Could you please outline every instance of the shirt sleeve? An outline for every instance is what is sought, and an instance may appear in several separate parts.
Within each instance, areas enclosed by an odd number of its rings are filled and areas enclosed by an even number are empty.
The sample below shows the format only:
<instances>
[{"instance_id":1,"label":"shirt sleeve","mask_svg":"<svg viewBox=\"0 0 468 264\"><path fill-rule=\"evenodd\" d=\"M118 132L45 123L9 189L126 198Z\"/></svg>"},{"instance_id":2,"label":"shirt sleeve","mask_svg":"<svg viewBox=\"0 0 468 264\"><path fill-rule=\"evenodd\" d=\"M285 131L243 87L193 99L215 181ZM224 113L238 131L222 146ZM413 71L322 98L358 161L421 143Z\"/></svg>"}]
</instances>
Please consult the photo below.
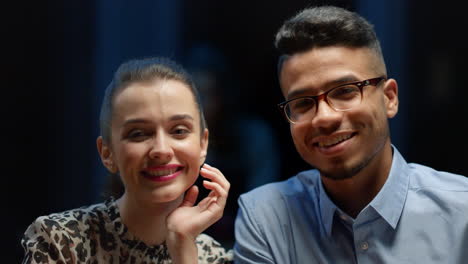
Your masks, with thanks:
<instances>
[{"instance_id":1,"label":"shirt sleeve","mask_svg":"<svg viewBox=\"0 0 468 264\"><path fill-rule=\"evenodd\" d=\"M275 263L272 256L271 249L266 240L261 225L260 219L256 219L255 214L256 211L249 207L248 200L244 200L242 196L239 199L239 210L235 222L235 234L236 242L234 248L234 257L235 263L246 264L260 263L271 264Z\"/></svg>"},{"instance_id":2,"label":"shirt sleeve","mask_svg":"<svg viewBox=\"0 0 468 264\"><path fill-rule=\"evenodd\" d=\"M62 231L60 226L57 222L44 217L39 217L26 230L21 241L22 246L25 252L22 264L51 263L75 263L76 259L71 253L70 247L71 243L71 239L65 231Z\"/></svg>"},{"instance_id":3,"label":"shirt sleeve","mask_svg":"<svg viewBox=\"0 0 468 264\"><path fill-rule=\"evenodd\" d=\"M198 249L198 264L228 264L233 263L233 254L232 250L227 250L218 242L211 237L205 234L202 234L197 237L197 241L196 241Z\"/></svg>"}]
</instances>

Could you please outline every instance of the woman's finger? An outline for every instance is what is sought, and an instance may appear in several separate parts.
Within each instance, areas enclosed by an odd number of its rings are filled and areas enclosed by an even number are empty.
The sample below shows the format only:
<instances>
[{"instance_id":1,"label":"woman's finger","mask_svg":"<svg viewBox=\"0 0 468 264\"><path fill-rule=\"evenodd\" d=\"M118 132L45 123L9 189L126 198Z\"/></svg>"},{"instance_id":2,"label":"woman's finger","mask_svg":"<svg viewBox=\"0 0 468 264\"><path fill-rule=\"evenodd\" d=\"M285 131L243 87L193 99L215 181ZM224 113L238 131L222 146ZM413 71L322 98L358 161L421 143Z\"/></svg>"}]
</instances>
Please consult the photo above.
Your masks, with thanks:
<instances>
[{"instance_id":1,"label":"woman's finger","mask_svg":"<svg viewBox=\"0 0 468 264\"><path fill-rule=\"evenodd\" d=\"M218 169L207 164L206 164L201 168L200 173L203 177L211 180L220 184L224 189L229 190L230 186L229 182L222 173Z\"/></svg>"},{"instance_id":2,"label":"woman's finger","mask_svg":"<svg viewBox=\"0 0 468 264\"><path fill-rule=\"evenodd\" d=\"M199 193L199 190L197 186L195 185L194 185L188 189L185 194L184 199L180 206L193 206L195 203Z\"/></svg>"},{"instance_id":3,"label":"woman's finger","mask_svg":"<svg viewBox=\"0 0 468 264\"><path fill-rule=\"evenodd\" d=\"M217 201L216 199L217 204L223 207L225 206L228 194L228 191L223 188L220 184L213 182L207 181L203 181L203 183L204 187L210 190L216 194L214 197L216 197Z\"/></svg>"},{"instance_id":4,"label":"woman's finger","mask_svg":"<svg viewBox=\"0 0 468 264\"><path fill-rule=\"evenodd\" d=\"M225 189L218 183L210 181L204 180L203 182L203 186L207 189L211 190L212 192L211 191L210 195L213 195L213 191L216 195L217 196L228 196L228 191Z\"/></svg>"}]
</instances>

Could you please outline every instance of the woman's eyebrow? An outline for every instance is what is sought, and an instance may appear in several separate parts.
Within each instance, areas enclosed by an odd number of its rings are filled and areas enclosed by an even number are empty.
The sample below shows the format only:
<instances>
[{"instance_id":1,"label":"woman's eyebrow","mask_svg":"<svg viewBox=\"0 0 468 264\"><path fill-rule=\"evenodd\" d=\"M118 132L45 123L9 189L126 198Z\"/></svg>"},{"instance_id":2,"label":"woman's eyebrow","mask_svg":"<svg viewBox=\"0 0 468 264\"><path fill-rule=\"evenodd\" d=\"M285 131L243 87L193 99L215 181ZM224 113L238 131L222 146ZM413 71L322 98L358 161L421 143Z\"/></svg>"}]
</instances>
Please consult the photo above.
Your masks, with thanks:
<instances>
[{"instance_id":1,"label":"woman's eyebrow","mask_svg":"<svg viewBox=\"0 0 468 264\"><path fill-rule=\"evenodd\" d=\"M150 121L146 119L142 118L135 118L133 119L129 119L124 122L123 126L130 125L128 124L143 123L149 123Z\"/></svg>"},{"instance_id":2,"label":"woman's eyebrow","mask_svg":"<svg viewBox=\"0 0 468 264\"><path fill-rule=\"evenodd\" d=\"M169 120L172 121L181 120L185 119L194 120L194 119L191 115L187 114L179 114L171 116ZM135 118L133 119L129 119L124 122L124 126L126 125L138 123L149 123L152 121L142 118Z\"/></svg>"},{"instance_id":3,"label":"woman's eyebrow","mask_svg":"<svg viewBox=\"0 0 468 264\"><path fill-rule=\"evenodd\" d=\"M170 120L172 121L181 120L187 119L191 120L195 120L194 119L191 115L187 114L177 114L179 115L175 115L171 116Z\"/></svg>"}]
</instances>

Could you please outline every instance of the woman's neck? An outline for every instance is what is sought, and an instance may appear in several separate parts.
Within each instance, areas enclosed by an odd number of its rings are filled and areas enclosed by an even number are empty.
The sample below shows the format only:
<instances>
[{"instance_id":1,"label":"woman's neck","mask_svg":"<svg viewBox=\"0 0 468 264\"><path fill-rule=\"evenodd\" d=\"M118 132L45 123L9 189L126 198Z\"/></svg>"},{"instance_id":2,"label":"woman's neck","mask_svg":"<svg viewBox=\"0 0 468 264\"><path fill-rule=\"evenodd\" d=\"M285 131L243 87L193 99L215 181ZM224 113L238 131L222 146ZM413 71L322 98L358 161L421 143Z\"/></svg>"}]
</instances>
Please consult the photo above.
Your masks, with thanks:
<instances>
[{"instance_id":1,"label":"woman's neck","mask_svg":"<svg viewBox=\"0 0 468 264\"><path fill-rule=\"evenodd\" d=\"M166 219L169 214L180 205L183 199L182 195L180 198L170 202L164 203L156 203L154 204L144 203L135 199L126 192L122 197L117 200L117 205L119 209L121 218L123 223L134 236L145 243L149 246L162 244L165 241L167 232L166 227Z\"/></svg>"}]
</instances>

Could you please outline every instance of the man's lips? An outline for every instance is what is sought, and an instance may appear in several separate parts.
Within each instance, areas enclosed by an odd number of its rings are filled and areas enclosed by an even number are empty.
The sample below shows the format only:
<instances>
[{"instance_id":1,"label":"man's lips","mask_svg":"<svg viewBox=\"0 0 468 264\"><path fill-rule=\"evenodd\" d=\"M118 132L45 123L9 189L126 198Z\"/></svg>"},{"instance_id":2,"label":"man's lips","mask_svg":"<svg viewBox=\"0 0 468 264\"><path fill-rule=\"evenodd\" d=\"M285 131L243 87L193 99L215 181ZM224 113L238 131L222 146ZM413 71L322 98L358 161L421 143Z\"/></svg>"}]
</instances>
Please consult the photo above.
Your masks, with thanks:
<instances>
[{"instance_id":1,"label":"man's lips","mask_svg":"<svg viewBox=\"0 0 468 264\"><path fill-rule=\"evenodd\" d=\"M334 146L351 138L357 133L353 132L349 132L347 133L339 133L328 136L321 136L314 138L313 143L312 141L313 146L319 147L322 148L328 148Z\"/></svg>"}]
</instances>

